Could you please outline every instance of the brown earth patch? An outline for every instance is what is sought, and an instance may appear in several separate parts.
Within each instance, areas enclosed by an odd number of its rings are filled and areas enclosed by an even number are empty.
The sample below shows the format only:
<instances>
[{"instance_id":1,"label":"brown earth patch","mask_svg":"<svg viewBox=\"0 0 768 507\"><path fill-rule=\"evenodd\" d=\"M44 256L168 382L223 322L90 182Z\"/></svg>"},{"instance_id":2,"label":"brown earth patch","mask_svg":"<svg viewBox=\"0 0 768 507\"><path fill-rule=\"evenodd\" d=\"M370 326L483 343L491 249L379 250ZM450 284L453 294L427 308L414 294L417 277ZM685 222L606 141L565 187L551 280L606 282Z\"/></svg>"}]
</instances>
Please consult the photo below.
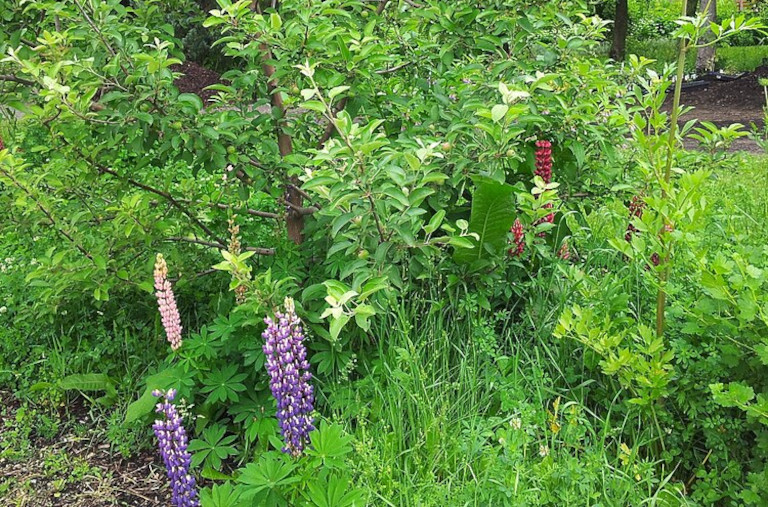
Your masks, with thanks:
<instances>
[{"instance_id":1,"label":"brown earth patch","mask_svg":"<svg viewBox=\"0 0 768 507\"><path fill-rule=\"evenodd\" d=\"M712 122L719 126L725 126L734 123L740 123L748 127L753 123L759 126L764 125L764 113L763 108L767 106L764 89L759 83L759 79L768 77L768 67L763 66L734 81L721 81L713 80L702 86L683 90L681 97L681 103L686 106L693 106L694 110L685 115L680 120L684 122L693 119ZM671 95L664 104L668 110L671 106Z\"/></svg>"},{"instance_id":2,"label":"brown earth patch","mask_svg":"<svg viewBox=\"0 0 768 507\"><path fill-rule=\"evenodd\" d=\"M25 409L11 393L0 391L0 505L39 507L102 507L111 506L150 507L169 505L170 496L162 463L154 452L146 451L127 459L110 451L110 445L101 441L93 429L86 429L94 423L88 419L88 411L82 402L76 402L66 410L67 421L62 421L58 433L48 438L18 411ZM54 412L53 417L62 415ZM76 423L81 429L74 429Z\"/></svg>"},{"instance_id":3,"label":"brown earth patch","mask_svg":"<svg viewBox=\"0 0 768 507\"><path fill-rule=\"evenodd\" d=\"M170 68L175 72L182 73L182 76L175 80L174 84L176 85L181 93L191 93L196 94L202 98L204 102L208 102L217 92L213 90L204 90L207 87L221 82L221 76L216 72L201 66L194 62L187 61L179 65L175 65Z\"/></svg>"}]
</instances>

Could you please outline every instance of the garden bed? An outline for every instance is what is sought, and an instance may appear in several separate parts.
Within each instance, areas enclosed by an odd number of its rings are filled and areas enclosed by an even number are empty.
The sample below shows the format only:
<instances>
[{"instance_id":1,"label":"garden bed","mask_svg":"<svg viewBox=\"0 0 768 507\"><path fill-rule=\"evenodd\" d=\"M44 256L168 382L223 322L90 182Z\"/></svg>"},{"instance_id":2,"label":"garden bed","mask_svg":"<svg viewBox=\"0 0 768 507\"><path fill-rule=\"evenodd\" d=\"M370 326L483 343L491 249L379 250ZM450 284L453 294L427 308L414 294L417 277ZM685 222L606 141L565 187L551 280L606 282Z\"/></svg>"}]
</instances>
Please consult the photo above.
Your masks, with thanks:
<instances>
[{"instance_id":1,"label":"garden bed","mask_svg":"<svg viewBox=\"0 0 768 507\"><path fill-rule=\"evenodd\" d=\"M708 81L704 85L683 90L681 98L681 103L686 106L691 106L695 109L680 118L682 123L694 119L711 122L719 126L725 126L735 123L741 123L748 127L752 122L760 126L764 123L765 96L763 88L757 81L761 78L768 78L768 67L764 66L733 81L722 81L718 80ZM667 99L666 108L671 108L672 96Z\"/></svg>"},{"instance_id":2,"label":"garden bed","mask_svg":"<svg viewBox=\"0 0 768 507\"><path fill-rule=\"evenodd\" d=\"M205 88L212 85L220 83L220 75L214 71L201 66L194 62L188 61L178 65L174 65L171 70L182 74L174 83L181 93L192 93L196 94L202 98L204 102L208 102L217 92L214 90L206 90Z\"/></svg>"},{"instance_id":3,"label":"garden bed","mask_svg":"<svg viewBox=\"0 0 768 507\"><path fill-rule=\"evenodd\" d=\"M60 414L42 414L29 406L21 406L16 398L9 393L0 391L0 496L4 505L95 507L117 506L152 507L169 504L169 494L164 467L154 452L142 452L126 460L117 455L94 434L95 423L81 399L62 409ZM44 428L54 429L48 435ZM40 424L41 419L49 424Z\"/></svg>"}]
</instances>

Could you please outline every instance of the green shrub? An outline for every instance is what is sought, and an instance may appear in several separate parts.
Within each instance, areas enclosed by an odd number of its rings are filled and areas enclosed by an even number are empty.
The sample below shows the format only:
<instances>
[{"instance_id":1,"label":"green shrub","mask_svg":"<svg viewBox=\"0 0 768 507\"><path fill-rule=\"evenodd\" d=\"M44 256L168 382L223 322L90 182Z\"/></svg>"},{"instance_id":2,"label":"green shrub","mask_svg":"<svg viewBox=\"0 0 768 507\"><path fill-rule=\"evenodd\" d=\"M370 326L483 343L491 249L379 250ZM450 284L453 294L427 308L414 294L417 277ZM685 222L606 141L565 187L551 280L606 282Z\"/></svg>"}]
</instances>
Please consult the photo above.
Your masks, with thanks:
<instances>
[{"instance_id":1,"label":"green shrub","mask_svg":"<svg viewBox=\"0 0 768 507\"><path fill-rule=\"evenodd\" d=\"M723 69L729 72L738 72L753 71L758 67L765 64L768 57L768 46L739 46L737 47L721 47L717 48L716 65L717 69Z\"/></svg>"}]
</instances>

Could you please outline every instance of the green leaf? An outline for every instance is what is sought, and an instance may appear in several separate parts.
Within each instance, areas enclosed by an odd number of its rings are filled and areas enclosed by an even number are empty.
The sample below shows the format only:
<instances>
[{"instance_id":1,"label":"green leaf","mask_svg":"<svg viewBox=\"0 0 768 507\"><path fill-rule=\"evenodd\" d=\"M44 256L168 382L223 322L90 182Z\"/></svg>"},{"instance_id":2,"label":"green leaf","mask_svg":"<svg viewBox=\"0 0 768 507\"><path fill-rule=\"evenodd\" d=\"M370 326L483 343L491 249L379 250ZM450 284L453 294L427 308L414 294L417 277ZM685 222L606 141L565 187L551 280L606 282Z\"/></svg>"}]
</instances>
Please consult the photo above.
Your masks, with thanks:
<instances>
[{"instance_id":1,"label":"green leaf","mask_svg":"<svg viewBox=\"0 0 768 507\"><path fill-rule=\"evenodd\" d=\"M350 89L350 86L346 85L342 86L338 86L331 89L328 94L331 99L335 98L335 97L344 92Z\"/></svg>"},{"instance_id":2,"label":"green leaf","mask_svg":"<svg viewBox=\"0 0 768 507\"><path fill-rule=\"evenodd\" d=\"M305 101L302 105L304 108L321 113L325 113L326 109L322 102L315 100L308 100L310 101Z\"/></svg>"},{"instance_id":3,"label":"green leaf","mask_svg":"<svg viewBox=\"0 0 768 507\"><path fill-rule=\"evenodd\" d=\"M273 30L277 31L278 30L282 27L282 21L280 15L275 12L274 12L270 14L270 25L272 29Z\"/></svg>"},{"instance_id":4,"label":"green leaf","mask_svg":"<svg viewBox=\"0 0 768 507\"><path fill-rule=\"evenodd\" d=\"M441 224L446 214L445 210L439 210L430 220L428 224L424 228L426 234L431 234L437 230Z\"/></svg>"},{"instance_id":5,"label":"green leaf","mask_svg":"<svg viewBox=\"0 0 768 507\"><path fill-rule=\"evenodd\" d=\"M150 412L157 403L157 398L152 395L152 389L147 388L139 399L132 403L127 408L124 422L126 424L139 419Z\"/></svg>"},{"instance_id":6,"label":"green leaf","mask_svg":"<svg viewBox=\"0 0 768 507\"><path fill-rule=\"evenodd\" d=\"M339 34L336 38L339 49L343 58L345 62L349 62L351 58L350 52L342 37Z\"/></svg>"},{"instance_id":7,"label":"green leaf","mask_svg":"<svg viewBox=\"0 0 768 507\"><path fill-rule=\"evenodd\" d=\"M509 106L504 104L497 104L492 108L491 113L492 118L493 122L497 123L505 116L509 109Z\"/></svg>"},{"instance_id":8,"label":"green leaf","mask_svg":"<svg viewBox=\"0 0 768 507\"><path fill-rule=\"evenodd\" d=\"M191 93L180 93L177 98L176 101L182 104L187 104L193 107L195 111L199 112L203 109L204 105L202 99L198 95Z\"/></svg>"},{"instance_id":9,"label":"green leaf","mask_svg":"<svg viewBox=\"0 0 768 507\"><path fill-rule=\"evenodd\" d=\"M339 468L343 467L345 457L354 450L351 445L353 438L345 434L341 425L337 424L329 424L323 420L318 429L310 433L310 440L312 445L308 448L306 452L308 456L318 459L322 464L324 468Z\"/></svg>"},{"instance_id":10,"label":"green leaf","mask_svg":"<svg viewBox=\"0 0 768 507\"><path fill-rule=\"evenodd\" d=\"M115 392L115 385L114 381L104 374L77 374L67 376L58 381L58 387L64 390L93 391L100 391Z\"/></svg>"},{"instance_id":11,"label":"green leaf","mask_svg":"<svg viewBox=\"0 0 768 507\"><path fill-rule=\"evenodd\" d=\"M274 489L290 485L299 481L299 477L291 477L292 472L296 468L295 464L289 462L287 458L275 452L270 452L262 454L257 463L250 463L244 468L238 478L238 482L246 486L244 494L247 498L267 489Z\"/></svg>"},{"instance_id":12,"label":"green leaf","mask_svg":"<svg viewBox=\"0 0 768 507\"><path fill-rule=\"evenodd\" d=\"M152 391L156 389L165 390L171 387L179 387L177 381L182 370L180 366L176 366L161 371L151 376L146 379L146 387L141 397L137 400L128 406L124 423L129 423L138 419L151 412L158 400L152 395Z\"/></svg>"},{"instance_id":13,"label":"green leaf","mask_svg":"<svg viewBox=\"0 0 768 507\"><path fill-rule=\"evenodd\" d=\"M469 232L478 234L480 240L470 239L475 248L460 248L455 251L454 258L457 262L468 263L485 258L489 252L498 253L503 249L506 244L508 232L514 221L515 200L514 195L515 189L511 185L499 183L485 177L478 177L474 178L476 189L473 195L469 227Z\"/></svg>"},{"instance_id":14,"label":"green leaf","mask_svg":"<svg viewBox=\"0 0 768 507\"><path fill-rule=\"evenodd\" d=\"M356 324L362 329L367 332L370 328L370 323L369 318L375 315L376 313L375 309L371 305L363 304L359 304L355 309L354 313Z\"/></svg>"},{"instance_id":15,"label":"green leaf","mask_svg":"<svg viewBox=\"0 0 768 507\"><path fill-rule=\"evenodd\" d=\"M338 337L341 331L350 319L350 315L342 314L337 317L332 318L329 328L330 336L333 341L337 340Z\"/></svg>"}]
</instances>

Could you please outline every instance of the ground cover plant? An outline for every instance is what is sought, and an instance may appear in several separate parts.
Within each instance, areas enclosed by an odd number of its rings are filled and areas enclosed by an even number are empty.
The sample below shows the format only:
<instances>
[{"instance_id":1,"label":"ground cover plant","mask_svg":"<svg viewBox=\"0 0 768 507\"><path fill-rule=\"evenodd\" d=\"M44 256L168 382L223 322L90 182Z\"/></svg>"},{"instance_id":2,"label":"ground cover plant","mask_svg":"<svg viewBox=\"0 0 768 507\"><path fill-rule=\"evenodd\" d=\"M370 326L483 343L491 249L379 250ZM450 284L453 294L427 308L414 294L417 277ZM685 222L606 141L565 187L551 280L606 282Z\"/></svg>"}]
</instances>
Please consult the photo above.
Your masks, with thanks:
<instances>
[{"instance_id":1,"label":"ground cover plant","mask_svg":"<svg viewBox=\"0 0 768 507\"><path fill-rule=\"evenodd\" d=\"M765 455L768 252L764 243L768 203L765 157L725 153L747 130L691 120L682 89L689 54L763 30L758 18L724 18L711 25L703 13L690 17L684 1L663 29L676 43L671 66L633 55L627 62L606 61L602 51L610 25L585 1L384 1L181 2L89 0L30 2L1 0L0 87L4 118L0 126L0 323L0 394L4 403L0 432L0 498L16 504L225 506L500 505L761 505L768 496ZM89 446L112 457L94 464L80 458L79 438L91 431ZM180 76L197 65L215 67L204 77ZM697 140L705 151L682 149Z\"/></svg>"}]
</instances>

